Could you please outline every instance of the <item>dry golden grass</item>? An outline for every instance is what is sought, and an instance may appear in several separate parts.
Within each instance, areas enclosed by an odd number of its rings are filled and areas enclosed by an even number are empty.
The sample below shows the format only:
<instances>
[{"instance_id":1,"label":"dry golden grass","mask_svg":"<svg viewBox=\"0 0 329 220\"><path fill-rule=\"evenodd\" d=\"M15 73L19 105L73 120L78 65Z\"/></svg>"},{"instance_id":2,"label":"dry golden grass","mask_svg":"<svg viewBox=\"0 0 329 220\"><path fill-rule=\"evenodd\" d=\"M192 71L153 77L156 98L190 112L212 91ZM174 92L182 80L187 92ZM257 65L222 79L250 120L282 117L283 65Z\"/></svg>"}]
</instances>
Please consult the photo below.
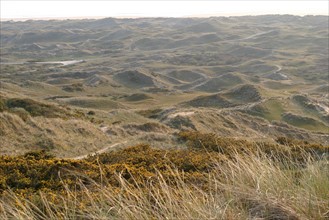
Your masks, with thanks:
<instances>
[{"instance_id":1,"label":"dry golden grass","mask_svg":"<svg viewBox=\"0 0 329 220\"><path fill-rule=\"evenodd\" d=\"M200 151L185 155L191 158L210 156L194 164L206 163L210 166L193 170L184 170L179 158L183 158L185 151L177 151L171 154L142 145L114 153L106 154L91 158L81 162L70 160L62 161L73 167L85 169L85 174L71 173L69 177L75 180L73 185L65 184L68 173L62 173L63 188L59 191L43 189L31 194L23 195L13 191L7 190L2 194L0 204L0 219L7 219L233 219L327 219L329 208L328 200L329 192L329 162L327 157L315 157L306 151L300 151L298 156L303 158L303 163L299 164L271 156L259 150L252 154L235 152L226 157L225 154ZM88 178L88 169L98 169L98 181ZM107 164L117 171L108 176ZM32 159L36 162L38 154L31 154ZM192 181L185 177L191 174L195 177ZM165 157L171 159L172 163L168 162L164 165ZM294 154L286 155L294 161ZM46 157L43 161L50 161L55 159ZM151 164L145 164L148 157ZM110 184L114 179L117 184ZM185 164L190 159L186 158ZM93 167L87 163L93 163Z\"/></svg>"},{"instance_id":2,"label":"dry golden grass","mask_svg":"<svg viewBox=\"0 0 329 220\"><path fill-rule=\"evenodd\" d=\"M40 150L44 149L53 153L60 157L71 157L86 154L100 149L110 143L109 137L97 127L97 125L91 123L86 120L71 118L71 119L36 117L27 116L26 120L23 120L20 116L15 113L5 112L0 112L0 126L1 144L0 153L3 154L17 155L25 153L32 150Z\"/></svg>"}]
</instances>

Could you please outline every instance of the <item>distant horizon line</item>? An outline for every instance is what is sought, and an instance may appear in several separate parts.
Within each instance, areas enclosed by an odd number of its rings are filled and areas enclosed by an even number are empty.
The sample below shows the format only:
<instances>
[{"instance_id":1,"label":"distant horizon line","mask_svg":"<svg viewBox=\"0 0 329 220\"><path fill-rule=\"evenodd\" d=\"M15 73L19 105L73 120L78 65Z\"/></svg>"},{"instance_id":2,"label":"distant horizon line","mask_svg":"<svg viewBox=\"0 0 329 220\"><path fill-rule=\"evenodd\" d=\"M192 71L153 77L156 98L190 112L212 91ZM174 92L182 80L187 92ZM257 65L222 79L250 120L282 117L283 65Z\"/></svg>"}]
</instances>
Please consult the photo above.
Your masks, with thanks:
<instances>
[{"instance_id":1,"label":"distant horizon line","mask_svg":"<svg viewBox=\"0 0 329 220\"><path fill-rule=\"evenodd\" d=\"M68 16L62 17L29 17L7 18L0 18L0 21L13 21L44 20L73 20L94 19L114 18L117 19L129 19L150 18L201 18L222 17L233 17L254 16L279 15L287 15L300 17L309 16L329 16L329 15L321 14L290 14L286 13L282 14L278 13L277 14L273 13L269 14L254 14L234 13L229 13L225 14L201 14L181 16L161 16L133 15L111 16L72 16L66 17Z\"/></svg>"}]
</instances>

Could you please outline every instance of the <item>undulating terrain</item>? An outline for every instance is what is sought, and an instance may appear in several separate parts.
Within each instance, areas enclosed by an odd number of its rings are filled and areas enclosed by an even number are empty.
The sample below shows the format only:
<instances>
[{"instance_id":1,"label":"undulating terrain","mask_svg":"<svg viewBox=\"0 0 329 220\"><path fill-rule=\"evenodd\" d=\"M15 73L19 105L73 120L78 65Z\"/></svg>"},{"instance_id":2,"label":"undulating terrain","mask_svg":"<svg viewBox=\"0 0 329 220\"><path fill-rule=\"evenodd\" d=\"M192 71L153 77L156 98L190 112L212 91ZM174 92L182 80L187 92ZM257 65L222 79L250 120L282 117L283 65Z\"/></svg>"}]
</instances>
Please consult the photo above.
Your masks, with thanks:
<instances>
[{"instance_id":1,"label":"undulating terrain","mask_svg":"<svg viewBox=\"0 0 329 220\"><path fill-rule=\"evenodd\" d=\"M320 188L329 182L328 170L329 138L329 16L318 16L265 15L259 16L195 18L167 18L56 20L29 20L21 22L1 21L0 74L0 151L2 167L10 167L0 170L0 194L9 187L24 195L43 189L47 194L34 199L30 207L21 204L5 207L6 202L0 203L0 217L19 219L44 219L69 218L70 213L78 219L75 211L66 214L72 204L67 204L72 198L63 199L66 209L56 208L46 202L60 204L57 197L52 198L51 191L64 195L62 183L71 190L73 178L66 174L59 181L57 173L69 170L83 171L85 175L79 183L84 193L75 195L75 208L85 215L94 209L96 215L80 219L102 219L102 215L128 219L139 218L204 218L243 219L247 218L284 219L327 218L329 214L325 203L326 187ZM104 214L98 202L108 208L104 202L108 197L95 201L97 193L103 186L103 173L112 187L107 193L114 195L123 189L126 200L109 200L114 208ZM193 210L198 207L162 202L180 199L202 204L203 210ZM280 196L279 188L296 183L296 191L285 191L288 197ZM278 200L272 201L266 191L272 178L279 180L270 194ZM303 193L310 193L309 201L317 201L308 205L300 199ZM140 194L147 185L155 191L149 195ZM159 189L170 189L173 183L177 192L161 191L154 193ZM151 210L156 206L158 211L154 213L142 213L139 209ZM267 182L253 183L264 174ZM79 203L86 195L92 204ZM28 173L30 163L39 173ZM307 174L320 182L308 183ZM253 156L245 162L245 153L250 151ZM180 194L190 186L192 194ZM224 192L220 199L223 203L216 203L217 195ZM223 172L240 174L231 176L223 177ZM257 173L257 166L264 166L263 173ZM242 187L242 181L251 182L246 188ZM249 195L261 193L251 201ZM88 187L92 181L97 181L97 186ZM244 176L243 171L248 167L251 171ZM129 211L124 208L131 206L138 208ZM173 168L166 167L169 160ZM239 208L246 211L238 215ZM142 179L133 179L134 174ZM181 207L180 211L171 208Z\"/></svg>"},{"instance_id":2,"label":"undulating terrain","mask_svg":"<svg viewBox=\"0 0 329 220\"><path fill-rule=\"evenodd\" d=\"M222 136L239 137L264 140L282 136L298 139L305 139L325 144L329 143L328 58L328 16L276 16L262 16L195 18L164 18L86 20L1 22L1 98L2 102L1 127L2 140L1 153L17 154L34 148L43 148L43 142L55 147L51 150L64 157L76 156L100 149L109 144L126 141L128 145L134 142L156 142L163 146L175 144L174 133L180 130L194 130L204 132L213 132ZM15 101L32 99L35 106L51 105L56 114L33 113L29 106Z\"/></svg>"}]
</instances>

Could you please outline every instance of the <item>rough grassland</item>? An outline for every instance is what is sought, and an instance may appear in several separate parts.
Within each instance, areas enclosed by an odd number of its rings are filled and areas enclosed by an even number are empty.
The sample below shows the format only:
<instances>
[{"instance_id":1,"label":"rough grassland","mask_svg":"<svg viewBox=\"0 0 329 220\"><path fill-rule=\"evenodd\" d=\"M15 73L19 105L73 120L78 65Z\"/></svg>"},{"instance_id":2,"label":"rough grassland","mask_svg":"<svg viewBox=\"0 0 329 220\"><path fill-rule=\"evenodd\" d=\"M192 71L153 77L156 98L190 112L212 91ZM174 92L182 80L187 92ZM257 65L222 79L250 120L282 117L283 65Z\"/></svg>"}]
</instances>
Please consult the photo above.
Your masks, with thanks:
<instances>
[{"instance_id":1,"label":"rough grassland","mask_svg":"<svg viewBox=\"0 0 329 220\"><path fill-rule=\"evenodd\" d=\"M170 219L313 219L328 219L329 174L328 157L329 148L321 145L294 141L283 138L277 138L277 144L253 143L242 140L216 137L212 134L181 132L178 138L187 145L187 149L156 149L146 145L141 145L98 155L81 160L65 159L57 159L44 152L33 152L20 156L0 156L0 219Z\"/></svg>"}]
</instances>

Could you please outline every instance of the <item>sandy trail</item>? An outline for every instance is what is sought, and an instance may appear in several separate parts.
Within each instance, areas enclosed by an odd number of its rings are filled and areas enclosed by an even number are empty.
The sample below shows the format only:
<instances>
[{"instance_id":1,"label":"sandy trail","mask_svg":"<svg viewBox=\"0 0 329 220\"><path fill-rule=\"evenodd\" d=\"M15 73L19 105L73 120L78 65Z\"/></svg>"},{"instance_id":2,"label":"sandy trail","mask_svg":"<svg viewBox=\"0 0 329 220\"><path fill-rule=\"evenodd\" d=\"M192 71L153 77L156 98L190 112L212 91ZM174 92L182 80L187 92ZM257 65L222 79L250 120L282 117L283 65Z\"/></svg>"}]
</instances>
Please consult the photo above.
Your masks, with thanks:
<instances>
[{"instance_id":1,"label":"sandy trail","mask_svg":"<svg viewBox=\"0 0 329 220\"><path fill-rule=\"evenodd\" d=\"M40 64L61 64L63 66L73 65L74 64L86 62L83 60L72 60L70 61L53 61L39 62L35 62L33 63Z\"/></svg>"},{"instance_id":2,"label":"sandy trail","mask_svg":"<svg viewBox=\"0 0 329 220\"><path fill-rule=\"evenodd\" d=\"M34 62L12 62L4 63L0 63L2 65L13 65L30 64L61 64L63 66L74 65L72 64L82 63L86 61L84 60L71 60L67 61L50 61Z\"/></svg>"},{"instance_id":3,"label":"sandy trail","mask_svg":"<svg viewBox=\"0 0 329 220\"><path fill-rule=\"evenodd\" d=\"M123 141L125 142L120 142L107 146L106 147L99 150L93 153L91 153L80 156L72 158L73 159L79 160L82 159L87 158L89 156L94 156L98 154L104 153L105 152L111 148L118 146L118 145L126 143L128 141Z\"/></svg>"},{"instance_id":4,"label":"sandy trail","mask_svg":"<svg viewBox=\"0 0 329 220\"><path fill-rule=\"evenodd\" d=\"M184 116L182 117L189 116L195 114L195 112L194 111L190 111L188 112L180 112L174 113L168 116L168 118L173 118L177 116Z\"/></svg>"},{"instance_id":5,"label":"sandy trail","mask_svg":"<svg viewBox=\"0 0 329 220\"><path fill-rule=\"evenodd\" d=\"M87 154L72 158L72 159L76 159L78 160L86 158L89 156L92 156L103 153L110 149L111 148L118 146L118 145L127 143L127 141L122 141L124 142L118 142L111 145L109 145L95 152ZM106 133L106 132L108 128L107 126L104 126L100 127L100 130L105 133Z\"/></svg>"}]
</instances>

